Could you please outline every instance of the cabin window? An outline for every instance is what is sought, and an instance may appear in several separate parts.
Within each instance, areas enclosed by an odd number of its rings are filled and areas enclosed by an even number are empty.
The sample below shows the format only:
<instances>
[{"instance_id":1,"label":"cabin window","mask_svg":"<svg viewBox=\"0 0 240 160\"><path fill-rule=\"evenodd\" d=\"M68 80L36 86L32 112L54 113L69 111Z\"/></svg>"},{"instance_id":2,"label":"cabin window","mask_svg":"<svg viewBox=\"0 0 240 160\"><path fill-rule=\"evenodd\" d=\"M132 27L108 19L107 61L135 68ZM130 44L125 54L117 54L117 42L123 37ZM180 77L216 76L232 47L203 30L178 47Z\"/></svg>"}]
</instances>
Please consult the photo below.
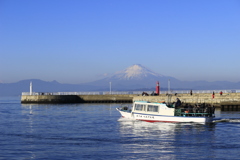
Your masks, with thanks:
<instances>
[{"instance_id":1,"label":"cabin window","mask_svg":"<svg viewBox=\"0 0 240 160\"><path fill-rule=\"evenodd\" d=\"M144 110L144 105L140 104L136 104L135 106L135 110L141 111Z\"/></svg>"},{"instance_id":2,"label":"cabin window","mask_svg":"<svg viewBox=\"0 0 240 160\"><path fill-rule=\"evenodd\" d=\"M147 111L150 112L158 112L158 106L152 105L148 105Z\"/></svg>"}]
</instances>

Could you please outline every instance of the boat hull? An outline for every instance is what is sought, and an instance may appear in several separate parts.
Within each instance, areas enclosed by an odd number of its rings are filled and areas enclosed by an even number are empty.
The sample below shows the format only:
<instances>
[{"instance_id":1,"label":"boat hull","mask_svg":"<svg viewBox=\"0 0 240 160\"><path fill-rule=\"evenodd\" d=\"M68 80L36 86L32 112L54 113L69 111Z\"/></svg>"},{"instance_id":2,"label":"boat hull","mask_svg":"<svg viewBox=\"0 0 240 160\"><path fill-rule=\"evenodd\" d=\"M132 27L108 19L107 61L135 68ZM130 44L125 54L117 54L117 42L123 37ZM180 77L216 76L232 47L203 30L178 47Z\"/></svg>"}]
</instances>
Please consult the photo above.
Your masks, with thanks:
<instances>
[{"instance_id":1,"label":"boat hull","mask_svg":"<svg viewBox=\"0 0 240 160\"><path fill-rule=\"evenodd\" d=\"M151 122L162 122L177 123L181 122L190 123L209 123L213 121L213 117L195 117L191 116L187 117L177 116L173 116L157 115L133 112L121 111L121 110L117 108L117 109L120 113L122 116L122 117L134 120L137 120Z\"/></svg>"}]
</instances>

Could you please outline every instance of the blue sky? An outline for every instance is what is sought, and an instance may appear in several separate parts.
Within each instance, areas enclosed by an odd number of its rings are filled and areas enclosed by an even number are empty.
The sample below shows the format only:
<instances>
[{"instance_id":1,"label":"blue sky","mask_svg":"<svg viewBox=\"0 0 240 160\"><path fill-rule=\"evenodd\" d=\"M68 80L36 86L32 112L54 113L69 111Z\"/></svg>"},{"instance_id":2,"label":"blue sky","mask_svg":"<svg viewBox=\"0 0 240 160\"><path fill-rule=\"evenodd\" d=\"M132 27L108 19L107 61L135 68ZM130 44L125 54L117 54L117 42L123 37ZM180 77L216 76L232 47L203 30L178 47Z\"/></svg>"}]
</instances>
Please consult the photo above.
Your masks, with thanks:
<instances>
[{"instance_id":1,"label":"blue sky","mask_svg":"<svg viewBox=\"0 0 240 160\"><path fill-rule=\"evenodd\" d=\"M239 71L240 67L240 1L236 0L134 0L38 0L0 0L0 82L9 83L21 80L34 78L49 81L57 80L62 83L80 83L95 80L124 69L135 64L140 64L160 74L174 77L180 80L186 80L229 81L236 82L240 81Z\"/></svg>"}]
</instances>

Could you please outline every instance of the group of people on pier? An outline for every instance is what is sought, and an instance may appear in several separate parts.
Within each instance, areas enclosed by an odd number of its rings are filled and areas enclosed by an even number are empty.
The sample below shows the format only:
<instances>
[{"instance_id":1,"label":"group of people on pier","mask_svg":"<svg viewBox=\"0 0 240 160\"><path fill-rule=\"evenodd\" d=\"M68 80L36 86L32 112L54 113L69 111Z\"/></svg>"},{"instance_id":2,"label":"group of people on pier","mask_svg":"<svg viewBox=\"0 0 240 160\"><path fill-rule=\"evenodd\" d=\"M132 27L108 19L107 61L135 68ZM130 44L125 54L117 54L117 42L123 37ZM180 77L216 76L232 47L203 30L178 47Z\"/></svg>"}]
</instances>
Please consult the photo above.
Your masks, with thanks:
<instances>
[{"instance_id":1,"label":"group of people on pier","mask_svg":"<svg viewBox=\"0 0 240 160\"><path fill-rule=\"evenodd\" d=\"M212 94L212 98L215 98L215 92L213 90ZM193 91L191 89L190 91L190 95L192 96L193 95ZM223 93L223 92L221 90L219 93L221 97Z\"/></svg>"}]
</instances>

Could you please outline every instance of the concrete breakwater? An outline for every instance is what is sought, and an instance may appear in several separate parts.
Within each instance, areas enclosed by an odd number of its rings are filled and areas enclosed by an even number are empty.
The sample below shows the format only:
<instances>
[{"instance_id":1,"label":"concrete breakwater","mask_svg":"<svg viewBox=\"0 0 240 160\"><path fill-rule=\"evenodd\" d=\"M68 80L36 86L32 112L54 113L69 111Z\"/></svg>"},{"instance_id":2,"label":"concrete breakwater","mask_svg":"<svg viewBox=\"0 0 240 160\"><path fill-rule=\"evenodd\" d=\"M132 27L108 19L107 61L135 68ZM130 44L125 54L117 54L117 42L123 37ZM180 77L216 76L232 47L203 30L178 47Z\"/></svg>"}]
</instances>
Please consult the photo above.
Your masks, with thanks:
<instances>
[{"instance_id":1,"label":"concrete breakwater","mask_svg":"<svg viewBox=\"0 0 240 160\"><path fill-rule=\"evenodd\" d=\"M176 98L178 98L184 103L193 104L197 104L204 103L213 105L216 107L220 107L224 110L225 109L240 109L240 93L226 93L222 95L216 94L215 94L214 98L212 98L212 94L206 93L199 93L197 94L192 94L194 95L186 94L180 94L167 96L166 94L162 94L155 96L145 96L133 94L111 95L112 94L106 95L22 95L21 99L21 103L130 103L134 101L142 101L157 102L164 101L170 103L176 102Z\"/></svg>"},{"instance_id":2,"label":"concrete breakwater","mask_svg":"<svg viewBox=\"0 0 240 160\"><path fill-rule=\"evenodd\" d=\"M21 103L62 103L131 103L133 99L134 96L137 96L135 95L22 95L21 98Z\"/></svg>"}]
</instances>

